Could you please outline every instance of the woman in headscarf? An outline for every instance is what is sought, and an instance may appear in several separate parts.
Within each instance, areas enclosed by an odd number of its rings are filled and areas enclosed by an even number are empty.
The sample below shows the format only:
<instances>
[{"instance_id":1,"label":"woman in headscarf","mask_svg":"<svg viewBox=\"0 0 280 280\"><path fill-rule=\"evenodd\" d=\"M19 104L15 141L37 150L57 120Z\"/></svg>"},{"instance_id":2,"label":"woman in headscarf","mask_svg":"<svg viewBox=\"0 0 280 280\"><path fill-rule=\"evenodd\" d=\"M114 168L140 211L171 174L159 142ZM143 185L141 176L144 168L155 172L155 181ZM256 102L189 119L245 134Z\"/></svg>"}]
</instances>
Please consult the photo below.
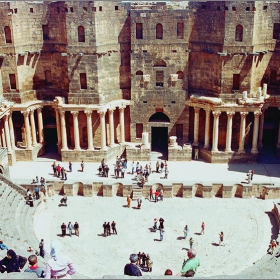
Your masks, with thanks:
<instances>
[{"instance_id":1,"label":"woman in headscarf","mask_svg":"<svg viewBox=\"0 0 280 280\"><path fill-rule=\"evenodd\" d=\"M57 240L53 240L50 245L51 251L50 253L51 257L47 263L46 268L45 280L46 279L56 278L63 279L71 279L71 275L73 275L76 271L72 262L68 256L61 254L61 243Z\"/></svg>"},{"instance_id":2,"label":"woman in headscarf","mask_svg":"<svg viewBox=\"0 0 280 280\"><path fill-rule=\"evenodd\" d=\"M8 250L7 252L7 256L3 259L0 262L0 271L1 273L8 272L6 273L16 272L20 272L20 269L22 269L26 263L27 261L27 259L26 258L21 256L17 256L15 252L12 250Z\"/></svg>"}]
</instances>

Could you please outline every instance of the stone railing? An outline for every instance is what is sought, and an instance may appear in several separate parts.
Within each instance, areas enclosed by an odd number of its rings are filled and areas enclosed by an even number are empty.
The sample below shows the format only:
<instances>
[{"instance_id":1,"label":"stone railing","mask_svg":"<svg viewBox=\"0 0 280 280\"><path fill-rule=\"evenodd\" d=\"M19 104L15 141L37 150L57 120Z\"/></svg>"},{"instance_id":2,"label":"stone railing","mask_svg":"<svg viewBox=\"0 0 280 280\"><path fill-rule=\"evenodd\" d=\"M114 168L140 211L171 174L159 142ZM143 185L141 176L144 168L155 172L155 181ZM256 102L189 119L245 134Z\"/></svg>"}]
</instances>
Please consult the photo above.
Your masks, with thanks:
<instances>
[{"instance_id":1,"label":"stone railing","mask_svg":"<svg viewBox=\"0 0 280 280\"><path fill-rule=\"evenodd\" d=\"M2 182L6 184L24 196L26 195L26 189L25 189L21 186L14 183L9 179L6 177L0 174L0 182Z\"/></svg>"}]
</instances>

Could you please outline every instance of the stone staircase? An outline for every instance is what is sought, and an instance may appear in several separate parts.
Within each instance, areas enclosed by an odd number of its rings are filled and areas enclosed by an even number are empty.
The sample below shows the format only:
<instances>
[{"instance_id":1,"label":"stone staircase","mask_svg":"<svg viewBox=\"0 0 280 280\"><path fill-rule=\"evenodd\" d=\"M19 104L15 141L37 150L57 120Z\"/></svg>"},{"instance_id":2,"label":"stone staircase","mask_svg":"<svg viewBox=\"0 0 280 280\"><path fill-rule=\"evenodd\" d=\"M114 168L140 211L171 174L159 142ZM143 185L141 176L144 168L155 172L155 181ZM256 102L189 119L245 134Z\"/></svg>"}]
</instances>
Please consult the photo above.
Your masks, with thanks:
<instances>
[{"instance_id":1,"label":"stone staircase","mask_svg":"<svg viewBox=\"0 0 280 280\"><path fill-rule=\"evenodd\" d=\"M132 185L132 195L133 193L132 198L133 200L137 200L140 196L141 198L143 194L142 193L142 188L140 187L136 184L137 185Z\"/></svg>"}]
</instances>

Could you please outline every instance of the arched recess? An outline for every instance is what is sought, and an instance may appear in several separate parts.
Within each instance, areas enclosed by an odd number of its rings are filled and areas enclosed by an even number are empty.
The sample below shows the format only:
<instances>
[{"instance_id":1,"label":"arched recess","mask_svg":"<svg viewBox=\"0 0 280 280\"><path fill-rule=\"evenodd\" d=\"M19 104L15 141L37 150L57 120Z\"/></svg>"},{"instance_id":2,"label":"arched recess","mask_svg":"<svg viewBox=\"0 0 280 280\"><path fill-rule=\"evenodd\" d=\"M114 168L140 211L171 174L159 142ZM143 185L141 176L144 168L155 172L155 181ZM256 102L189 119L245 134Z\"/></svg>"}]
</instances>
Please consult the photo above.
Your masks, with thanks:
<instances>
[{"instance_id":1,"label":"arched recess","mask_svg":"<svg viewBox=\"0 0 280 280\"><path fill-rule=\"evenodd\" d=\"M84 196L84 186L82 182L77 182L73 183L73 195Z\"/></svg>"},{"instance_id":2,"label":"arched recess","mask_svg":"<svg viewBox=\"0 0 280 280\"><path fill-rule=\"evenodd\" d=\"M241 25L237 25L236 28L235 37L235 41L242 42L243 40L243 26Z\"/></svg>"},{"instance_id":3,"label":"arched recess","mask_svg":"<svg viewBox=\"0 0 280 280\"><path fill-rule=\"evenodd\" d=\"M121 183L114 183L112 186L112 196L119 196L123 197L123 184Z\"/></svg>"},{"instance_id":4,"label":"arched recess","mask_svg":"<svg viewBox=\"0 0 280 280\"><path fill-rule=\"evenodd\" d=\"M149 118L149 122L157 122L170 123L170 121L169 117L165 114L161 112L157 112L155 113Z\"/></svg>"},{"instance_id":5,"label":"arched recess","mask_svg":"<svg viewBox=\"0 0 280 280\"><path fill-rule=\"evenodd\" d=\"M234 197L241 198L243 198L243 185L239 184L236 184L232 187L234 187L235 191Z\"/></svg>"},{"instance_id":6,"label":"arched recess","mask_svg":"<svg viewBox=\"0 0 280 280\"><path fill-rule=\"evenodd\" d=\"M156 39L163 39L163 28L162 24L158 23L156 26Z\"/></svg>"},{"instance_id":7,"label":"arched recess","mask_svg":"<svg viewBox=\"0 0 280 280\"><path fill-rule=\"evenodd\" d=\"M136 75L143 75L143 72L140 70L139 69L136 73Z\"/></svg>"},{"instance_id":8,"label":"arched recess","mask_svg":"<svg viewBox=\"0 0 280 280\"><path fill-rule=\"evenodd\" d=\"M197 184L192 188L196 188L194 190L194 195L195 197L199 197L203 198L203 185L201 184Z\"/></svg>"}]
</instances>

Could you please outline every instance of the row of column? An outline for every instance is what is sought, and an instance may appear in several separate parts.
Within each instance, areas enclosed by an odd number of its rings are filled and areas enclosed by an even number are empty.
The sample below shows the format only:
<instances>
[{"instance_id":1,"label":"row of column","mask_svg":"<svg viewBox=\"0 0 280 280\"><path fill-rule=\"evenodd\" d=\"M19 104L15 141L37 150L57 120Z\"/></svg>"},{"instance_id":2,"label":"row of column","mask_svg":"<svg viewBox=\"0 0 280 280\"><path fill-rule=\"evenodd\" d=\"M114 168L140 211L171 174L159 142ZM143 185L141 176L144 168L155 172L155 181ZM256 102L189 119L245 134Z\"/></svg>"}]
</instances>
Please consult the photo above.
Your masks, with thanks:
<instances>
[{"instance_id":1,"label":"row of column","mask_svg":"<svg viewBox=\"0 0 280 280\"><path fill-rule=\"evenodd\" d=\"M253 136L251 153L255 154L258 153L258 140L259 124L259 120L261 113L260 111L254 111L254 119ZM214 119L213 124L212 151L218 151L219 124L219 117L221 113L220 111L212 111ZM244 143L246 135L247 135L246 130L246 117L248 114L248 112L240 112L241 117L240 126L240 131L239 146L238 153L244 153ZM226 141L226 145L225 152L231 152L232 130L232 120L235 112L229 111L227 114L227 124ZM205 133L204 148L208 149L210 146L209 130L210 128L210 118L211 110L205 109L206 113L205 126ZM195 113L194 118L194 140L193 145L197 146L199 144L198 140L199 130L199 114L200 108L195 107L194 110ZM248 129L250 129L250 125L249 123Z\"/></svg>"},{"instance_id":2,"label":"row of column","mask_svg":"<svg viewBox=\"0 0 280 280\"><path fill-rule=\"evenodd\" d=\"M58 138L58 145L64 150L68 150L67 137L66 125L65 116L65 111L63 111L56 109L57 130ZM101 143L100 141L101 150L107 150L106 141L106 129L105 116L108 109L104 110L100 109L102 110L97 111L99 115L100 119L101 133ZM78 117L79 111L71 111L73 118L74 140L74 146L75 144L74 150L81 150L80 143L79 128L79 124ZM84 112L87 117L87 128L88 150L94 150L93 143L92 118L92 110L85 110ZM109 128L110 134L109 143L110 147L115 145L114 141L115 137L114 132L114 109L109 109ZM125 106L119 106L120 136L120 142L121 144L125 142L124 112Z\"/></svg>"},{"instance_id":3,"label":"row of column","mask_svg":"<svg viewBox=\"0 0 280 280\"><path fill-rule=\"evenodd\" d=\"M38 124L38 129L39 143L43 143L44 140L43 135L43 128L42 109L40 106L39 108L29 109L25 111L21 111L24 117L24 121L26 140L26 145L27 149L32 149L32 146L36 146L37 143L36 130L34 115L34 110L37 110ZM3 120L4 133L2 133L1 142L2 140L2 146L6 147L8 151L9 152L10 152L16 148L15 142L13 122L12 119L12 111L4 115Z\"/></svg>"}]
</instances>

